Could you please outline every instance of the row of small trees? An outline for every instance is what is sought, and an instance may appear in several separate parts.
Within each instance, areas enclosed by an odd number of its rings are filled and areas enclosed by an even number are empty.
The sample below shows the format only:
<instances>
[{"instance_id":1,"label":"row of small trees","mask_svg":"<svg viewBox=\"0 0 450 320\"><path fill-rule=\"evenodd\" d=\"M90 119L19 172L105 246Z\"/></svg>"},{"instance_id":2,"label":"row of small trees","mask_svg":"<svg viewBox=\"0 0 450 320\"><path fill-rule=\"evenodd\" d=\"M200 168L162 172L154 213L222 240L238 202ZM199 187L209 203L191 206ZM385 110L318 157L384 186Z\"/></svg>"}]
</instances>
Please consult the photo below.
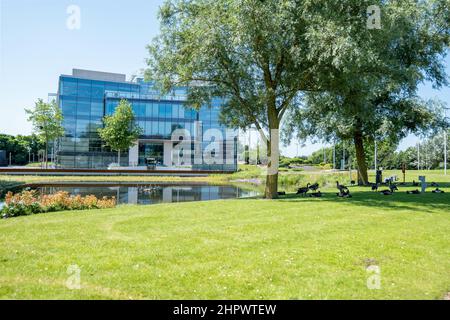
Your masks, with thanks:
<instances>
[{"instance_id":1,"label":"row of small trees","mask_svg":"<svg viewBox=\"0 0 450 320\"><path fill-rule=\"evenodd\" d=\"M398 144L388 141L379 141L377 145L377 167L385 169L400 169L404 163L408 169L442 169L444 166L444 131L427 139L422 140L419 146L410 147L401 151L397 151ZM348 167L349 159L353 168L358 164L355 162L356 156L354 148L347 146L341 142L332 147L326 147L311 154L307 159L312 164L320 164L325 162L331 165L335 164L337 169L341 168L341 161L345 153L346 165ZM373 142L367 143L366 158L366 162L370 168L375 168L375 147ZM447 138L447 162L450 158L450 140ZM450 137L450 131L446 133Z\"/></svg>"},{"instance_id":2,"label":"row of small trees","mask_svg":"<svg viewBox=\"0 0 450 320\"><path fill-rule=\"evenodd\" d=\"M443 62L450 40L450 7L447 0L404 1L392 0L348 0L332 1L262 0L167 0L160 10L161 32L149 47L147 78L157 80L165 91L179 85L189 86L188 103L197 108L210 104L213 97L224 97L226 101L222 111L222 121L231 126L244 129L255 125L268 147L269 162L265 194L266 198L278 197L279 130L284 128L287 142L294 135L302 139L312 135L328 141L343 140L351 142L355 151L360 183L368 184L366 153L366 143L376 140L400 139L410 132L424 131L431 127L438 128L441 124L440 104L420 99L417 95L418 85L424 81L431 81L436 88L448 83ZM373 15L374 8L379 8L380 14Z\"/></svg>"},{"instance_id":3,"label":"row of small trees","mask_svg":"<svg viewBox=\"0 0 450 320\"><path fill-rule=\"evenodd\" d=\"M8 157L11 153L11 164L18 165L24 165L28 163L37 157L43 151L44 145L39 138L35 135L24 136L22 135L15 136L3 134L0 134L0 150L5 150Z\"/></svg>"},{"instance_id":4,"label":"row of small trees","mask_svg":"<svg viewBox=\"0 0 450 320\"><path fill-rule=\"evenodd\" d=\"M142 131L142 129L135 124L135 117L130 103L125 100L121 100L113 115L103 117L104 126L98 130L99 135L105 145L118 152L118 162L120 165L120 159L121 151L127 150L135 143ZM40 142L44 144L45 154L44 158L45 164L45 168L48 168L48 152L49 144L61 137L64 136L63 117L61 110L55 101L46 104L41 98L35 104L34 109L24 109L29 116L28 120L32 123L37 136Z\"/></svg>"}]
</instances>

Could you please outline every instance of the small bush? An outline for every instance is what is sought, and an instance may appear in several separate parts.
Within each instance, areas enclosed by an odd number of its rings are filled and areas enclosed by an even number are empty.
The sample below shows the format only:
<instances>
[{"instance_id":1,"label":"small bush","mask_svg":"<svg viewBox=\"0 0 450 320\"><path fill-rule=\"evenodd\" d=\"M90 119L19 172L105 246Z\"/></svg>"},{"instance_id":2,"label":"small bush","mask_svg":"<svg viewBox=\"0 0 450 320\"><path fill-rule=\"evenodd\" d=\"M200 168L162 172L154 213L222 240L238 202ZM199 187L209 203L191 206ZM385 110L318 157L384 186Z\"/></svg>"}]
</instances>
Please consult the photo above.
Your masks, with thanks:
<instances>
[{"instance_id":1,"label":"small bush","mask_svg":"<svg viewBox=\"0 0 450 320\"><path fill-rule=\"evenodd\" d=\"M76 196L70 196L68 192L61 191L51 195L41 195L35 190L25 190L16 194L8 192L5 198L5 205L1 212L2 218L7 218L28 215L50 212L72 210L85 210L111 208L116 207L116 199L104 197L99 199L93 195L82 197L78 195Z\"/></svg>"}]
</instances>

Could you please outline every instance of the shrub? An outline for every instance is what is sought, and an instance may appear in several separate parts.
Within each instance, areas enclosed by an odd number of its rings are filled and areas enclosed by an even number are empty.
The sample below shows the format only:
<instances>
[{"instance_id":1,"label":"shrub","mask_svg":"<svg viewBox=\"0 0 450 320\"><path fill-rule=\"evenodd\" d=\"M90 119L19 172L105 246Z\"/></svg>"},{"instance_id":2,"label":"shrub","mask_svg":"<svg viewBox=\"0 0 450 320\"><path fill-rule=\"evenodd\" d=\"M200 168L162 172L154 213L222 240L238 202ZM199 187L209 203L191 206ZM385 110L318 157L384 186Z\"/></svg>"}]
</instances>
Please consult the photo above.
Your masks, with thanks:
<instances>
[{"instance_id":1,"label":"shrub","mask_svg":"<svg viewBox=\"0 0 450 320\"><path fill-rule=\"evenodd\" d=\"M70 196L68 192L63 192L61 191L51 195L41 195L35 190L25 190L16 194L8 192L5 198L5 205L1 212L2 218L7 218L28 215L50 212L70 210L85 210L111 208L116 207L116 199L104 197L99 199L93 195L82 197L78 195L76 196Z\"/></svg>"}]
</instances>

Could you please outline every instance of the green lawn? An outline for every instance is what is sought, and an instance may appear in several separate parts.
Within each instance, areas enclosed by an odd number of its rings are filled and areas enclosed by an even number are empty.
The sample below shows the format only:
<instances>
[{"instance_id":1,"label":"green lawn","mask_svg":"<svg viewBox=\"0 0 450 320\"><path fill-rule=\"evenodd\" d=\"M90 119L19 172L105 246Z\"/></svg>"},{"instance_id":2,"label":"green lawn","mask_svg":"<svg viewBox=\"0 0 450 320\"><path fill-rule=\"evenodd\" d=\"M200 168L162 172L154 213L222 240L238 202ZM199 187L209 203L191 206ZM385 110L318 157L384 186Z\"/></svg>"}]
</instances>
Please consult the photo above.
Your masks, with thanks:
<instances>
[{"instance_id":1,"label":"green lawn","mask_svg":"<svg viewBox=\"0 0 450 320\"><path fill-rule=\"evenodd\" d=\"M79 212L52 213L0 221L0 298L50 299L127 299L131 298L170 299L434 299L442 299L450 290L450 189L447 183L444 194L406 195L404 191L389 197L370 192L367 188L352 188L353 199L337 199L333 189L324 189L328 194L322 199L288 197L277 201L254 200L236 200L198 203L166 204L145 207L125 206L113 209ZM365 268L371 264L379 265L381 272L381 290L368 290L366 283L368 275ZM81 290L69 290L65 285L69 265L78 265L81 269Z\"/></svg>"}]
</instances>

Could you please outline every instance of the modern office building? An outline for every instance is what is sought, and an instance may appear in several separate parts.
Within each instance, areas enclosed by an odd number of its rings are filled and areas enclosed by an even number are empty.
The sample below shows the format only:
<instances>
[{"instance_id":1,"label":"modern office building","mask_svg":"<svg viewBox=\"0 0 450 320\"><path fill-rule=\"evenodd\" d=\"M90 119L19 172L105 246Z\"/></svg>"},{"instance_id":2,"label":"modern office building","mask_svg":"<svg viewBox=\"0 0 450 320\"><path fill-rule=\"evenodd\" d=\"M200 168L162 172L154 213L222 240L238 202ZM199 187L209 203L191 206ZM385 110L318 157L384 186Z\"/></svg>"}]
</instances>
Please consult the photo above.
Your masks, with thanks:
<instances>
[{"instance_id":1,"label":"modern office building","mask_svg":"<svg viewBox=\"0 0 450 320\"><path fill-rule=\"evenodd\" d=\"M237 167L237 131L229 129L219 123L221 99L213 99L211 107L205 107L198 111L185 107L186 88L178 88L166 95L162 95L155 88L154 84L137 78L132 81L126 81L126 75L120 74L74 69L71 75L60 75L59 86L56 98L64 117L65 136L58 141L56 160L60 168L81 168L104 169L117 161L117 152L106 147L99 137L98 130L103 124L102 120L105 115L111 115L121 100L125 99L131 103L138 124L142 129L143 133L132 149L122 152L120 165L124 167L134 167L145 166L145 159L149 157L156 159L160 167L172 168L181 167L185 169L200 170L235 171ZM180 132L186 133L181 138Z\"/></svg>"}]
</instances>

